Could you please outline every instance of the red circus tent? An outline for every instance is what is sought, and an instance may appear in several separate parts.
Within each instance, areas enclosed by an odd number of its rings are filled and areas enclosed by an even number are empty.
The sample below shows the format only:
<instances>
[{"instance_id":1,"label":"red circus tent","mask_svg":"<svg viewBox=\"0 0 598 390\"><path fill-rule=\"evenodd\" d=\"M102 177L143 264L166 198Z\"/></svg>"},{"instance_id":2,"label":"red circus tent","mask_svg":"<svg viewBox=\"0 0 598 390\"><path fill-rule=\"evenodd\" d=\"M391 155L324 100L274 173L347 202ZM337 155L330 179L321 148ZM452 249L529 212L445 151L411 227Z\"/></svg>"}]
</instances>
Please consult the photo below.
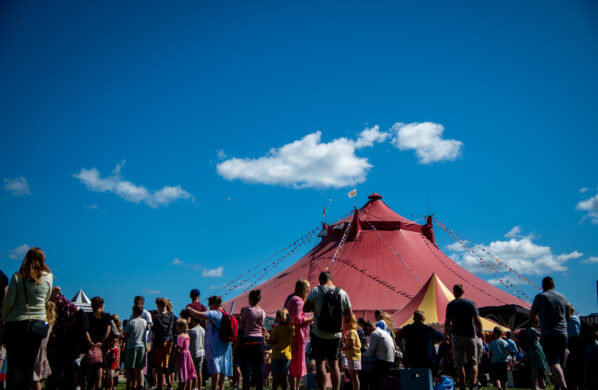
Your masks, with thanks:
<instances>
[{"instance_id":1,"label":"red circus tent","mask_svg":"<svg viewBox=\"0 0 598 390\"><path fill-rule=\"evenodd\" d=\"M321 233L322 240L308 253L284 271L255 287L262 290L260 306L271 316L283 305L285 299L293 290L296 281L301 278L307 279L313 286L317 285L319 272L328 268L333 275L334 283L348 292L356 316L370 319L377 308L393 314L413 298L434 272L449 288L458 283L463 284L466 297L474 301L478 306L499 306L512 303L529 309L529 303L490 284L467 271L444 254L435 243L431 216L423 226L397 214L382 201L382 196L375 193L369 196L369 201L352 215L332 225L325 225ZM227 310L234 301L236 310L247 305L247 291L224 303ZM335 253L350 223L350 228L346 235L346 240L334 259Z\"/></svg>"}]
</instances>

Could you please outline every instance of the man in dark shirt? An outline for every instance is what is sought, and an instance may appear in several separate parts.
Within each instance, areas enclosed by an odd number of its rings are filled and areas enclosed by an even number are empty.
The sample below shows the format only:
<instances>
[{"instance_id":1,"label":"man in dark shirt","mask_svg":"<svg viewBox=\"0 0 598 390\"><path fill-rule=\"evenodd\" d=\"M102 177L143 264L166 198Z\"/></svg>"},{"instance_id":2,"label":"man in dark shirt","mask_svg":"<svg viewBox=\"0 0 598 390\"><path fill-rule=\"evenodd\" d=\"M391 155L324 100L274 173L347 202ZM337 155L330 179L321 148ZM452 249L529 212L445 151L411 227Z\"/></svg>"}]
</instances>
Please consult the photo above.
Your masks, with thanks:
<instances>
[{"instance_id":1,"label":"man in dark shirt","mask_svg":"<svg viewBox=\"0 0 598 390\"><path fill-rule=\"evenodd\" d=\"M472 384L477 383L477 377L478 369L477 364L478 360L477 358L476 335L481 338L481 333L482 325L476 305L471 300L462 298L464 291L462 284L456 284L453 288L453 293L456 299L447 304L445 324L445 336L452 341L454 366L458 373L459 379L459 385L462 390L465 390L465 380L466 378L465 367L466 362L471 367L469 380Z\"/></svg>"},{"instance_id":2,"label":"man in dark shirt","mask_svg":"<svg viewBox=\"0 0 598 390\"><path fill-rule=\"evenodd\" d=\"M556 382L564 389L567 387L562 368L564 361L567 342L567 322L570 318L567 300L563 295L555 291L555 286L554 281L549 275L543 279L542 284L543 292L535 296L530 312L530 319L532 320L539 316L541 331L541 344L552 373Z\"/></svg>"},{"instance_id":3,"label":"man in dark shirt","mask_svg":"<svg viewBox=\"0 0 598 390\"><path fill-rule=\"evenodd\" d=\"M446 336L429 326L424 324L425 319L423 311L415 310L413 317L413 324L408 325L403 328L400 334L400 338L404 340L405 350L403 364L408 368L425 368L434 369L436 365L436 353L434 345L444 340Z\"/></svg>"},{"instance_id":4,"label":"man in dark shirt","mask_svg":"<svg viewBox=\"0 0 598 390\"><path fill-rule=\"evenodd\" d=\"M152 336L153 346L150 354L153 362L157 370L158 380L158 388L162 389L165 381L169 389L171 386L171 377L168 373L168 369L173 342L173 332L175 321L174 315L166 309L168 302L167 298L157 298L156 302L158 313L152 326Z\"/></svg>"},{"instance_id":5,"label":"man in dark shirt","mask_svg":"<svg viewBox=\"0 0 598 390\"><path fill-rule=\"evenodd\" d=\"M186 306L200 312L206 312L207 308L200 301L200 293L199 289L192 289L190 292L190 298L192 302ZM202 327L205 328L206 324L204 319L200 319L199 322Z\"/></svg>"}]
</instances>

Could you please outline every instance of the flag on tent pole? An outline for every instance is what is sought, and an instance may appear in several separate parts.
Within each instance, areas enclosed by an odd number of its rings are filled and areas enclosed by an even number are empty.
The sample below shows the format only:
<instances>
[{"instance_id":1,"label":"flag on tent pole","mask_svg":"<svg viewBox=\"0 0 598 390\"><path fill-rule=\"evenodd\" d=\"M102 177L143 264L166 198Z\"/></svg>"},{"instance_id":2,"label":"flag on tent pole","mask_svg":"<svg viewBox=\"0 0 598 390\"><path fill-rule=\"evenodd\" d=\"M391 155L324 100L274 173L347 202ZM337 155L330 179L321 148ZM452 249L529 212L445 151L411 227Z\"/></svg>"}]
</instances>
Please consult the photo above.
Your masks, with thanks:
<instances>
[{"instance_id":1,"label":"flag on tent pole","mask_svg":"<svg viewBox=\"0 0 598 390\"><path fill-rule=\"evenodd\" d=\"M357 194L357 189L355 189L351 190L348 194L347 193L348 197L352 198L356 196Z\"/></svg>"},{"instance_id":2,"label":"flag on tent pole","mask_svg":"<svg viewBox=\"0 0 598 390\"><path fill-rule=\"evenodd\" d=\"M327 211L325 206L323 210L322 216L323 218L326 214L326 210Z\"/></svg>"}]
</instances>

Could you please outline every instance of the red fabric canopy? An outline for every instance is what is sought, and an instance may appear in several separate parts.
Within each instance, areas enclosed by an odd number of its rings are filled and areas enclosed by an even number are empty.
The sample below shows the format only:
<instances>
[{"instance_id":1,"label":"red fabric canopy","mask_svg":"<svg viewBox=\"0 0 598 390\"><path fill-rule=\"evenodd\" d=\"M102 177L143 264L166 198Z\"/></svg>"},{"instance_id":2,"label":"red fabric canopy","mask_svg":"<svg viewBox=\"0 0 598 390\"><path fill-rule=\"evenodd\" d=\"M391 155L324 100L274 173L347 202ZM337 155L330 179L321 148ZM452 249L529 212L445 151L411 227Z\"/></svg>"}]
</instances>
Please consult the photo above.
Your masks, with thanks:
<instances>
[{"instance_id":1,"label":"red fabric canopy","mask_svg":"<svg viewBox=\"0 0 598 390\"><path fill-rule=\"evenodd\" d=\"M423 286L434 272L451 290L454 284L463 283L466 297L474 301L478 307L514 304L529 308L530 304L492 285L472 274L447 257L433 242L432 224L420 225L395 213L381 200L381 196L373 194L369 202L358 211L361 230L354 241L348 240L343 246L335 262L331 262L344 231L333 227L352 221L356 215L351 215L344 220L327 227L328 233L311 251L287 269L256 287L261 290L261 307L270 315L283 306L286 297L293 292L295 283L300 278L308 279L312 286L316 286L319 273L329 267L336 285L347 291L356 316L372 319L374 310L379 309L392 313L403 307ZM227 310L235 300L235 313L247 304L248 291L224 303ZM393 248L400 256L405 264L393 252Z\"/></svg>"}]
</instances>

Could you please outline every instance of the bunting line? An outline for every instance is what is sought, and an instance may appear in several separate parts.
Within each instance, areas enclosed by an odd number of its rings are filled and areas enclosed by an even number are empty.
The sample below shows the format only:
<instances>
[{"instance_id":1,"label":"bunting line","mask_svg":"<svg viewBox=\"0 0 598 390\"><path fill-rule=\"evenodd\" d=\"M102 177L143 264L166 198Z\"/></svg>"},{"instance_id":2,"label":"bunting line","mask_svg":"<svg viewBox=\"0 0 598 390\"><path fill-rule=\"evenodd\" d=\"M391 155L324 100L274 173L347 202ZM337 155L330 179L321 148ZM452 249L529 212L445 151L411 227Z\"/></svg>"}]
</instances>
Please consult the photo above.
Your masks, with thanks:
<instances>
[{"instance_id":1,"label":"bunting line","mask_svg":"<svg viewBox=\"0 0 598 390\"><path fill-rule=\"evenodd\" d=\"M483 266L491 271L496 276L499 283L500 283L508 289L513 290L515 294L523 296L527 300L532 301L532 299L521 289L511 282L503 280L504 275L499 274L500 269L504 269L504 272L508 272L512 273L525 283L541 291L543 290L531 281L530 279L512 268L485 249L475 245L470 246L466 242L472 242L461 235L446 225L442 223L435 218L433 218L434 222L442 229L444 230L471 255ZM484 259L484 255L489 257L493 260ZM483 255L474 251L483 251Z\"/></svg>"}]
</instances>

